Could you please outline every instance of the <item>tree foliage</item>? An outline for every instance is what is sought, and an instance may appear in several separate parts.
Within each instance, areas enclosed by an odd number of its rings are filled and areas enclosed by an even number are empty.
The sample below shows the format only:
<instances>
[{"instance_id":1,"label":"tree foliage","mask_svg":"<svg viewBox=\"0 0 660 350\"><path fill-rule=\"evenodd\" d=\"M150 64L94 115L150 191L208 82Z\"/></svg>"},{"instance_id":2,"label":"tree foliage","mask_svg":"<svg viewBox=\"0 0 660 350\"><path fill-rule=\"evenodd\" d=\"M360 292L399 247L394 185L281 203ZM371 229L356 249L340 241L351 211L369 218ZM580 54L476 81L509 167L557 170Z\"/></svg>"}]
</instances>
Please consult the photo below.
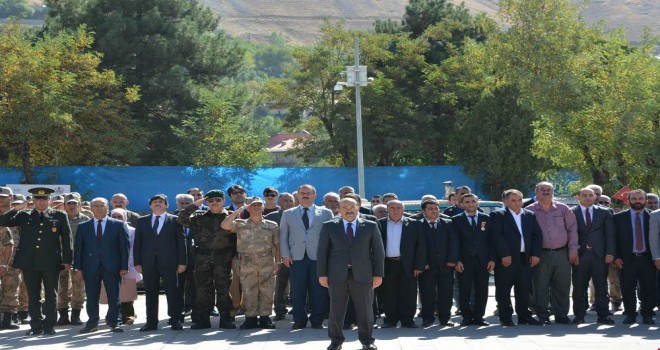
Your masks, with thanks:
<instances>
[{"instance_id":1,"label":"tree foliage","mask_svg":"<svg viewBox=\"0 0 660 350\"><path fill-rule=\"evenodd\" d=\"M243 51L234 43L230 43L224 34L217 31L218 19L209 9L200 5L198 1L180 0L62 0L46 2L52 9L47 23L49 31L76 28L83 23L95 33L96 41L91 48L103 53L102 67L113 70L127 82L141 87L142 99L132 107L133 115L139 120L141 125L151 130L142 157L143 164L179 164L184 160L173 158L176 138L171 131L200 107L201 88L213 89L219 82L221 78L235 74L242 63Z\"/></svg>"},{"instance_id":2,"label":"tree foliage","mask_svg":"<svg viewBox=\"0 0 660 350\"><path fill-rule=\"evenodd\" d=\"M82 28L73 33L36 38L19 24L11 23L0 26L0 129L4 130L0 145L7 156L7 165L21 166L27 183L34 183L33 165L74 164L94 165L99 164L123 165L134 161L139 150L138 144L131 142L143 136L141 129L136 127L129 111L129 104L139 98L138 89L134 87L125 88L122 81L112 71L99 69L100 61L99 54L89 50L93 41L91 35Z\"/></svg>"}]
</instances>

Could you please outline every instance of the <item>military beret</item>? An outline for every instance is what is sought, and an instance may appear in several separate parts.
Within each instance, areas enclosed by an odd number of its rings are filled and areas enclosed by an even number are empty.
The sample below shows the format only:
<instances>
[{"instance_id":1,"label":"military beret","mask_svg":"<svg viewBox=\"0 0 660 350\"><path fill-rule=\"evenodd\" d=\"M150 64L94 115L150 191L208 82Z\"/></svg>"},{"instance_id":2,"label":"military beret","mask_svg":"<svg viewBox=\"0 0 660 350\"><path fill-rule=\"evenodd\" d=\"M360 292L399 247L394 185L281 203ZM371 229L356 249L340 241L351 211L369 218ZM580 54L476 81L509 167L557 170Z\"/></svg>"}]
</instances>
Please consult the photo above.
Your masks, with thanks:
<instances>
[{"instance_id":1,"label":"military beret","mask_svg":"<svg viewBox=\"0 0 660 350\"><path fill-rule=\"evenodd\" d=\"M223 198L224 200L224 191L215 189L213 190L208 191L204 197L205 198Z\"/></svg>"}]
</instances>

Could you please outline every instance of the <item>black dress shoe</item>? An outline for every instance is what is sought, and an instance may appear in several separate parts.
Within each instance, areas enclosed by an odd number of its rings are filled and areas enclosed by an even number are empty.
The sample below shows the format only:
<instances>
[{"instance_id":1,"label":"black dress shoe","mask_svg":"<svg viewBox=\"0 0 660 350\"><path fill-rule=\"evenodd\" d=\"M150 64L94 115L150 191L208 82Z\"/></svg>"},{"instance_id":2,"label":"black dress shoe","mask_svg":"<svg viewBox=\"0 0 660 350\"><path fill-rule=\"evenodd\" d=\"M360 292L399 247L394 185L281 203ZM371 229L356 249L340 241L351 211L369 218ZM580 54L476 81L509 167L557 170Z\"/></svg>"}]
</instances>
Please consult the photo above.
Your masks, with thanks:
<instances>
[{"instance_id":1,"label":"black dress shoe","mask_svg":"<svg viewBox=\"0 0 660 350\"><path fill-rule=\"evenodd\" d=\"M652 317L648 316L650 317L643 317L642 322L643 324L650 325L654 325L655 323L655 322Z\"/></svg>"},{"instance_id":2,"label":"black dress shoe","mask_svg":"<svg viewBox=\"0 0 660 350\"><path fill-rule=\"evenodd\" d=\"M365 350L375 350L378 348L374 345L376 344L370 343L372 344L362 344L362 349Z\"/></svg>"},{"instance_id":3,"label":"black dress shoe","mask_svg":"<svg viewBox=\"0 0 660 350\"><path fill-rule=\"evenodd\" d=\"M625 319L624 319L622 323L625 324L632 324L636 323L636 316L631 315L627 315Z\"/></svg>"},{"instance_id":4,"label":"black dress shoe","mask_svg":"<svg viewBox=\"0 0 660 350\"><path fill-rule=\"evenodd\" d=\"M306 328L307 322L294 322L292 329L296 330L297 329L302 329Z\"/></svg>"},{"instance_id":5,"label":"black dress shoe","mask_svg":"<svg viewBox=\"0 0 660 350\"><path fill-rule=\"evenodd\" d=\"M274 318L275 322L276 321L284 320L286 318L286 314L276 314Z\"/></svg>"},{"instance_id":6,"label":"black dress shoe","mask_svg":"<svg viewBox=\"0 0 660 350\"><path fill-rule=\"evenodd\" d=\"M98 326L87 326L79 330L80 335L81 334L85 334L99 331Z\"/></svg>"},{"instance_id":7,"label":"black dress shoe","mask_svg":"<svg viewBox=\"0 0 660 350\"><path fill-rule=\"evenodd\" d=\"M461 327L465 327L469 326L473 324L471 320L468 320L464 319L460 322L459 326Z\"/></svg>"},{"instance_id":8,"label":"black dress shoe","mask_svg":"<svg viewBox=\"0 0 660 350\"><path fill-rule=\"evenodd\" d=\"M405 322L407 323L402 323L401 327L404 328L418 328L418 325L413 322Z\"/></svg>"},{"instance_id":9,"label":"black dress shoe","mask_svg":"<svg viewBox=\"0 0 660 350\"><path fill-rule=\"evenodd\" d=\"M122 327L118 326L110 326L111 328L111 332L114 333L123 333L124 331L124 329Z\"/></svg>"},{"instance_id":10,"label":"black dress shoe","mask_svg":"<svg viewBox=\"0 0 660 350\"><path fill-rule=\"evenodd\" d=\"M527 319L519 320L518 323L520 325L533 325L535 326L544 324L542 322L537 320L532 317L531 317Z\"/></svg>"},{"instance_id":11,"label":"black dress shoe","mask_svg":"<svg viewBox=\"0 0 660 350\"><path fill-rule=\"evenodd\" d=\"M538 322L539 321L542 325L550 325L551 323L550 319L548 318L539 318Z\"/></svg>"},{"instance_id":12,"label":"black dress shoe","mask_svg":"<svg viewBox=\"0 0 660 350\"><path fill-rule=\"evenodd\" d=\"M55 335L56 333L56 331L52 328L48 328L50 329L44 329L43 334L46 335Z\"/></svg>"},{"instance_id":13,"label":"black dress shoe","mask_svg":"<svg viewBox=\"0 0 660 350\"><path fill-rule=\"evenodd\" d=\"M138 330L141 332L154 331L158 329L157 325L151 324L146 324Z\"/></svg>"},{"instance_id":14,"label":"black dress shoe","mask_svg":"<svg viewBox=\"0 0 660 350\"><path fill-rule=\"evenodd\" d=\"M601 324L612 325L616 323L610 318L608 317L603 318L599 317L597 320L597 323Z\"/></svg>"},{"instance_id":15,"label":"black dress shoe","mask_svg":"<svg viewBox=\"0 0 660 350\"><path fill-rule=\"evenodd\" d=\"M327 348L327 350L341 350L342 348L342 344L330 344Z\"/></svg>"},{"instance_id":16,"label":"black dress shoe","mask_svg":"<svg viewBox=\"0 0 660 350\"><path fill-rule=\"evenodd\" d=\"M514 322L511 320L500 320L500 325L504 326L511 327L515 326Z\"/></svg>"},{"instance_id":17,"label":"black dress shoe","mask_svg":"<svg viewBox=\"0 0 660 350\"><path fill-rule=\"evenodd\" d=\"M560 324L568 325L572 323L568 317L560 317L555 319L555 323Z\"/></svg>"},{"instance_id":18,"label":"black dress shoe","mask_svg":"<svg viewBox=\"0 0 660 350\"><path fill-rule=\"evenodd\" d=\"M422 323L422 327L424 327L424 328L432 326L434 324L434 320L432 319L430 320L424 320Z\"/></svg>"},{"instance_id":19,"label":"black dress shoe","mask_svg":"<svg viewBox=\"0 0 660 350\"><path fill-rule=\"evenodd\" d=\"M386 323L383 323L381 327L382 329L391 328L395 328L396 326L395 324L384 322Z\"/></svg>"},{"instance_id":20,"label":"black dress shoe","mask_svg":"<svg viewBox=\"0 0 660 350\"><path fill-rule=\"evenodd\" d=\"M490 324L484 320L483 319L479 319L478 320L474 320L470 323L473 325L480 326L489 326Z\"/></svg>"},{"instance_id":21,"label":"black dress shoe","mask_svg":"<svg viewBox=\"0 0 660 350\"><path fill-rule=\"evenodd\" d=\"M454 327L454 323L450 321L445 321L447 322L440 322L440 326L445 327Z\"/></svg>"},{"instance_id":22,"label":"black dress shoe","mask_svg":"<svg viewBox=\"0 0 660 350\"><path fill-rule=\"evenodd\" d=\"M577 325L580 324L584 324L585 322L584 318L575 318L572 322L572 323Z\"/></svg>"},{"instance_id":23,"label":"black dress shoe","mask_svg":"<svg viewBox=\"0 0 660 350\"><path fill-rule=\"evenodd\" d=\"M232 318L223 318L221 317L219 324L219 328L222 329L235 329L237 328L235 322Z\"/></svg>"},{"instance_id":24,"label":"black dress shoe","mask_svg":"<svg viewBox=\"0 0 660 350\"><path fill-rule=\"evenodd\" d=\"M41 335L43 333L43 329L30 329L30 330L26 332L26 336L31 336Z\"/></svg>"},{"instance_id":25,"label":"black dress shoe","mask_svg":"<svg viewBox=\"0 0 660 350\"><path fill-rule=\"evenodd\" d=\"M183 330L183 326L181 324L178 320L173 320L171 323L171 330L175 331L179 331Z\"/></svg>"},{"instance_id":26,"label":"black dress shoe","mask_svg":"<svg viewBox=\"0 0 660 350\"><path fill-rule=\"evenodd\" d=\"M324 329L323 324L321 323L311 323L311 328L316 329Z\"/></svg>"}]
</instances>

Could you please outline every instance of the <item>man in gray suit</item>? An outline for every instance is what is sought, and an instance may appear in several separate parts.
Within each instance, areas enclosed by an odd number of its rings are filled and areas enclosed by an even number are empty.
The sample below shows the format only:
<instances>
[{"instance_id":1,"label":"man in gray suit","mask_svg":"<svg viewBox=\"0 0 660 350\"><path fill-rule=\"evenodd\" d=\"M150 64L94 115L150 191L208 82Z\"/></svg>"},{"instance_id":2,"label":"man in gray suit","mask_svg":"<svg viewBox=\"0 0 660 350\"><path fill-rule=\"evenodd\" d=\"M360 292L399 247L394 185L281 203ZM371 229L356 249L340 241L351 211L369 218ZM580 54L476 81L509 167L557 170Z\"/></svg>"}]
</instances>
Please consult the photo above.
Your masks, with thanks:
<instances>
[{"instance_id":1,"label":"man in gray suit","mask_svg":"<svg viewBox=\"0 0 660 350\"><path fill-rule=\"evenodd\" d=\"M593 205L596 198L594 190L587 188L582 188L578 194L579 205L572 208L577 222L579 264L572 267L573 285L573 309L575 317L573 321L574 324L581 324L585 322L584 318L587 310L587 291L589 280L593 280L595 293L596 309L598 317L597 322L601 324L615 324L608 316L607 273L609 264L613 262L616 253L615 240L615 230L612 213L606 208Z\"/></svg>"},{"instance_id":2,"label":"man in gray suit","mask_svg":"<svg viewBox=\"0 0 660 350\"><path fill-rule=\"evenodd\" d=\"M280 246L283 264L290 269L290 285L294 324L292 329L301 329L306 327L309 320L313 329L323 329L322 323L328 306L328 291L320 285L317 278L317 252L320 233L324 222L332 219L333 215L331 211L325 208L318 207L313 203L317 195L315 188L311 185L306 184L300 186L297 191L297 197L300 205L283 212L280 223ZM306 310L306 298L309 291L311 306L311 314L309 318Z\"/></svg>"},{"instance_id":3,"label":"man in gray suit","mask_svg":"<svg viewBox=\"0 0 660 350\"><path fill-rule=\"evenodd\" d=\"M345 198L340 201L339 211L342 218L336 218L323 224L318 246L318 273L319 283L324 287L329 289L330 301L329 327L328 331L331 343L327 350L340 350L345 339L342 330L349 297L354 301L356 318L358 327L358 337L364 350L376 349L372 335L374 319L372 305L374 297L374 289L381 284L384 273L385 251L378 227L376 223L358 217L359 207L356 201L351 198Z\"/></svg>"}]
</instances>

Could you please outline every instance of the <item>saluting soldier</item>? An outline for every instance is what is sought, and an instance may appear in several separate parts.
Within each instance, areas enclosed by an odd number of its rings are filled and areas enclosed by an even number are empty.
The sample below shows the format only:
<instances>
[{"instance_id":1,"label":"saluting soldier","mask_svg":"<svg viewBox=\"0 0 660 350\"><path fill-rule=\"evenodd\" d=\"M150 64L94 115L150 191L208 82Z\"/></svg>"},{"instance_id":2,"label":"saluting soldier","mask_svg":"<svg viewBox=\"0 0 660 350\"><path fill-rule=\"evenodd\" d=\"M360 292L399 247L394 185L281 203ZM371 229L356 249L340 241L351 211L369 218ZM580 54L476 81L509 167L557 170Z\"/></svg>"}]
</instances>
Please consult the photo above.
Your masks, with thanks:
<instances>
[{"instance_id":1,"label":"saluting soldier","mask_svg":"<svg viewBox=\"0 0 660 350\"><path fill-rule=\"evenodd\" d=\"M258 328L271 329L276 328L269 316L272 310L274 286L274 274L278 272L280 259L279 246L279 228L276 222L263 219L264 203L261 197L248 197L247 204L226 217L222 223L222 228L236 234L240 281L243 292L243 299L245 310L245 321L239 328L244 329ZM245 210L249 213L249 219L238 219Z\"/></svg>"},{"instance_id":2,"label":"saluting soldier","mask_svg":"<svg viewBox=\"0 0 660 350\"><path fill-rule=\"evenodd\" d=\"M21 238L12 267L22 270L28 294L29 304L30 324L31 328L26 335L55 334L54 326L57 318L56 306L58 277L61 269L68 270L72 262L72 253L71 232L67 216L64 212L49 208L50 196L52 189L41 187L36 187L29 190L34 199L35 208L31 210L17 211L13 209L0 215L0 226L20 226ZM45 302L42 306L40 293L42 285L44 289Z\"/></svg>"},{"instance_id":3,"label":"saluting soldier","mask_svg":"<svg viewBox=\"0 0 660 350\"><path fill-rule=\"evenodd\" d=\"M219 328L235 329L236 325L230 314L232 307L232 303L229 293L232 277L232 260L236 251L236 236L221 228L221 224L228 215L227 211L224 207L224 192L220 190L211 190L203 197L198 199L179 213L177 221L181 224L191 228L195 234L195 269L196 297L197 321L192 324L191 329L203 329L211 327L210 318L217 295L220 318ZM203 211L198 211L205 199L210 209Z\"/></svg>"}]
</instances>

